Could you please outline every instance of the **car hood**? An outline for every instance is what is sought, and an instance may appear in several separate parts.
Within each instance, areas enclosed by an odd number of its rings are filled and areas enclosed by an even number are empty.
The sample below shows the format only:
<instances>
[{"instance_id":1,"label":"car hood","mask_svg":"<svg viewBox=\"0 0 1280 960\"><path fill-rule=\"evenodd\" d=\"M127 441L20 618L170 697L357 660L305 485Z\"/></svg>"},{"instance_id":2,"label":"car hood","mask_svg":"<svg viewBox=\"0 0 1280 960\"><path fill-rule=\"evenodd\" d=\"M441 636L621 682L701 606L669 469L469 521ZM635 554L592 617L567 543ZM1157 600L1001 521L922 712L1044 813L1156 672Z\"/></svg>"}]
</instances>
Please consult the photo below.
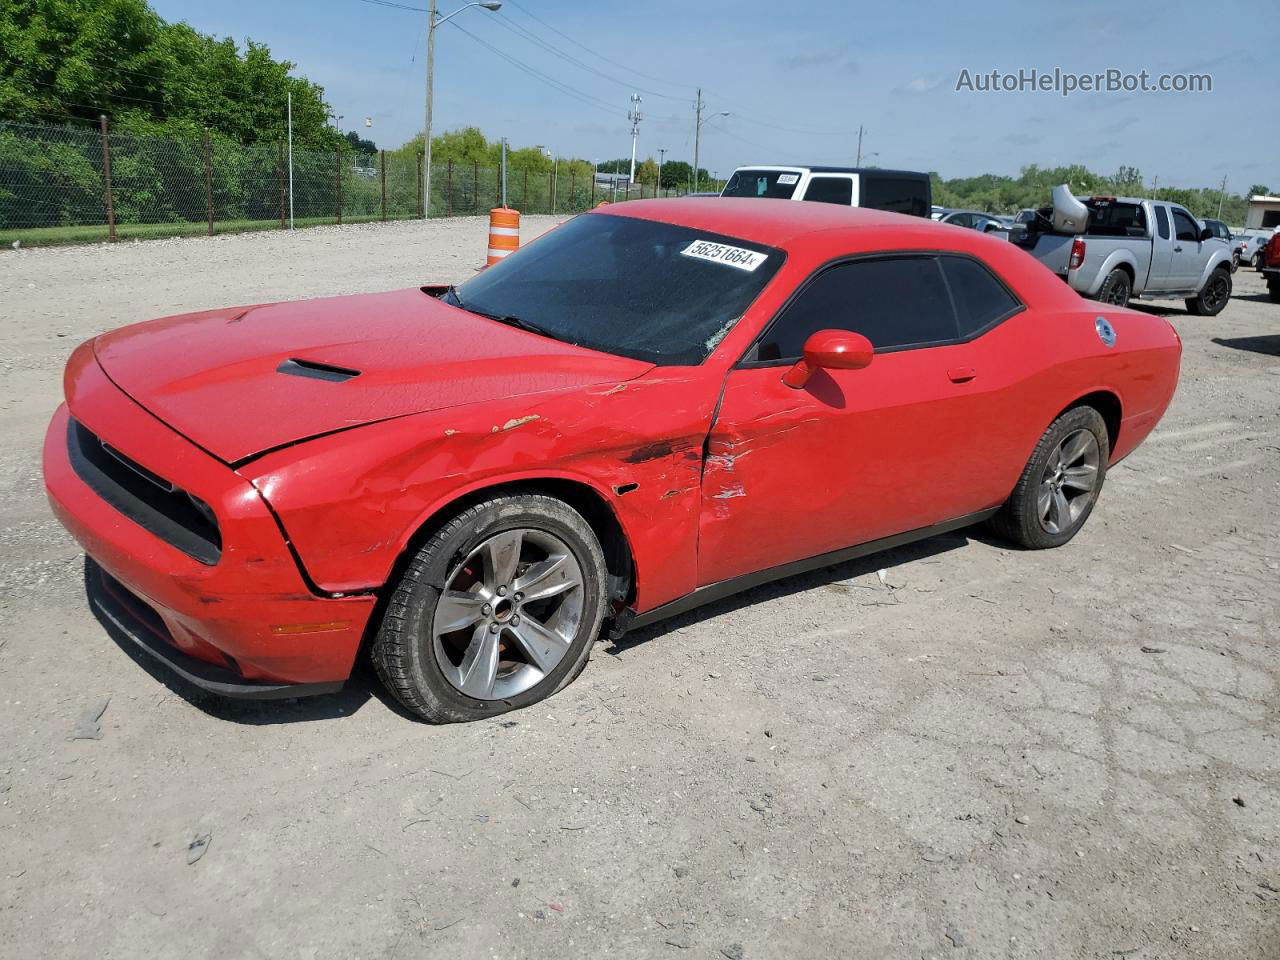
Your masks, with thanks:
<instances>
[{"instance_id":1,"label":"car hood","mask_svg":"<svg viewBox=\"0 0 1280 960\"><path fill-rule=\"evenodd\" d=\"M653 368L651 364L576 347L468 313L415 289L387 293L272 304L180 315L129 326L97 338L93 349L107 377L142 407L224 462L235 463L265 451L330 432L410 414L495 399L632 379Z\"/></svg>"}]
</instances>

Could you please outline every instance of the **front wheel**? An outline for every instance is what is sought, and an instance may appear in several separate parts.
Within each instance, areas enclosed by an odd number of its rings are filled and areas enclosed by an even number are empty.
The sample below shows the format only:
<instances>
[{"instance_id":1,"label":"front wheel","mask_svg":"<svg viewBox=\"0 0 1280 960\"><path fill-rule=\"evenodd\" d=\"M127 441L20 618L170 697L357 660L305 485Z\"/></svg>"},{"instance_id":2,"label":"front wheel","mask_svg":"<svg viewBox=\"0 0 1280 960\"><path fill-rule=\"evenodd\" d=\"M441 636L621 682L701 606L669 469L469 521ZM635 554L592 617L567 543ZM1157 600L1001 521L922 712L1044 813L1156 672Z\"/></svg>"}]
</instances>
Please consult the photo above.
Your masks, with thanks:
<instances>
[{"instance_id":1,"label":"front wheel","mask_svg":"<svg viewBox=\"0 0 1280 960\"><path fill-rule=\"evenodd\" d=\"M478 720L536 703L563 688L580 673L605 616L606 570L601 544L584 518L563 502L539 493L499 496L462 511L434 534L412 559L390 597L371 651L373 664L384 684L400 703L428 721L440 723Z\"/></svg>"},{"instance_id":2,"label":"front wheel","mask_svg":"<svg viewBox=\"0 0 1280 960\"><path fill-rule=\"evenodd\" d=\"M1108 275L1098 293L1098 300L1111 305L1126 306L1131 296L1132 288L1132 282L1126 270L1116 268Z\"/></svg>"},{"instance_id":3,"label":"front wheel","mask_svg":"<svg viewBox=\"0 0 1280 960\"><path fill-rule=\"evenodd\" d=\"M1186 308L1191 314L1201 316L1217 316L1230 300L1232 289L1232 279L1228 269L1216 268L1211 273L1204 286L1198 295L1185 301Z\"/></svg>"},{"instance_id":4,"label":"front wheel","mask_svg":"<svg viewBox=\"0 0 1280 960\"><path fill-rule=\"evenodd\" d=\"M1109 435L1103 418L1094 407L1083 406L1071 409L1057 418L1043 434L1009 498L992 520L992 526L1000 535L1028 549L1041 549L1060 546L1072 539L1088 519L1102 489L1109 458Z\"/></svg>"}]
</instances>

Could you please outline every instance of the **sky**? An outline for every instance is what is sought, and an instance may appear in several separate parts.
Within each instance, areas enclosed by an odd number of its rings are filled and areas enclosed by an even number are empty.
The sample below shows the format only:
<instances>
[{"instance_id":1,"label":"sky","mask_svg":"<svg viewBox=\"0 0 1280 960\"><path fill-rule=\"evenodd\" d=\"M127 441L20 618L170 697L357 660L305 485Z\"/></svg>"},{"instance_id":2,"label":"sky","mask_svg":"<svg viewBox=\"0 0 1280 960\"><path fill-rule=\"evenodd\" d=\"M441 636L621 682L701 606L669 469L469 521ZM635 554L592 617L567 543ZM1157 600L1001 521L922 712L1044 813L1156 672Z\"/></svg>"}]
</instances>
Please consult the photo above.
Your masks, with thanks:
<instances>
[{"instance_id":1,"label":"sky","mask_svg":"<svg viewBox=\"0 0 1280 960\"><path fill-rule=\"evenodd\" d=\"M937 172L946 178L991 173L1016 175L1022 166L1080 163L1104 175L1130 165L1162 185L1200 187L1226 183L1232 193L1260 183L1280 191L1280 107L1274 103L1274 67L1265 37L1248 27L1249 17L1212 16L1202 2L973 0L967 3L864 4L821 0L791 4L746 0L658 1L623 5L573 0L508 0L497 14L473 6L436 30L434 131L477 125L492 139L506 135L514 146L544 145L560 155L602 160L630 155L629 97L642 95L638 155L693 160L695 91L701 86L705 103L699 163L723 177L740 163L855 163L861 126L863 163ZM343 129L355 129L384 147L395 147L423 129L426 14L359 0L151 0L160 15L218 36L253 38L322 87ZM1209 74L1210 92L985 92L956 88L962 77L1033 70L1085 74L1106 71ZM441 13L452 13L462 0L442 0ZM427 0L391 0L424 9Z\"/></svg>"}]
</instances>

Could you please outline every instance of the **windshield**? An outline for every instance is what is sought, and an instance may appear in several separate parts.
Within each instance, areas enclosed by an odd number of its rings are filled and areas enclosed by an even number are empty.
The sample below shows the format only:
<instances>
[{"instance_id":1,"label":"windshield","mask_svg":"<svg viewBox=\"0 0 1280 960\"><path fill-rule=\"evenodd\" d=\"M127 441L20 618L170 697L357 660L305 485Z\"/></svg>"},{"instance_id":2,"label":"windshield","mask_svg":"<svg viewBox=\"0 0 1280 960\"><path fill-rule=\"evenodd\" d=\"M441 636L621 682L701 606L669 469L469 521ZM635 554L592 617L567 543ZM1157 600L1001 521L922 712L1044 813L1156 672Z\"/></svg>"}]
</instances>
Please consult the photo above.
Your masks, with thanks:
<instances>
[{"instance_id":1,"label":"windshield","mask_svg":"<svg viewBox=\"0 0 1280 960\"><path fill-rule=\"evenodd\" d=\"M587 214L574 218L450 292L447 299L466 310L520 326L572 344L662 365L695 365L703 362L777 271L785 255L779 250L724 236L664 223L605 214Z\"/></svg>"},{"instance_id":2,"label":"windshield","mask_svg":"<svg viewBox=\"0 0 1280 960\"><path fill-rule=\"evenodd\" d=\"M737 170L732 175L721 195L727 197L764 197L782 199L790 199L793 195L800 178L800 173L774 170Z\"/></svg>"}]
</instances>

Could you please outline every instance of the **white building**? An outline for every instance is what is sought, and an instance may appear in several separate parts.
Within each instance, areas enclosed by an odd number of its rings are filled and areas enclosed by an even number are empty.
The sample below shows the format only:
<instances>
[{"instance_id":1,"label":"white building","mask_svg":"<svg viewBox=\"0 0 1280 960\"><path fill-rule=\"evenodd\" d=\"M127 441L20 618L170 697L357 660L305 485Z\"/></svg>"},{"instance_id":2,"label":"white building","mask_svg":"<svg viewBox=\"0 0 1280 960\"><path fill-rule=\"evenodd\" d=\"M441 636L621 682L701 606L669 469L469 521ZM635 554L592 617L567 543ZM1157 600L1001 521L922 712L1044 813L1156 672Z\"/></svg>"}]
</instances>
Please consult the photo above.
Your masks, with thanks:
<instances>
[{"instance_id":1,"label":"white building","mask_svg":"<svg viewBox=\"0 0 1280 960\"><path fill-rule=\"evenodd\" d=\"M1249 198L1246 217L1245 230L1251 230L1272 229L1280 227L1280 196L1253 195Z\"/></svg>"}]
</instances>

